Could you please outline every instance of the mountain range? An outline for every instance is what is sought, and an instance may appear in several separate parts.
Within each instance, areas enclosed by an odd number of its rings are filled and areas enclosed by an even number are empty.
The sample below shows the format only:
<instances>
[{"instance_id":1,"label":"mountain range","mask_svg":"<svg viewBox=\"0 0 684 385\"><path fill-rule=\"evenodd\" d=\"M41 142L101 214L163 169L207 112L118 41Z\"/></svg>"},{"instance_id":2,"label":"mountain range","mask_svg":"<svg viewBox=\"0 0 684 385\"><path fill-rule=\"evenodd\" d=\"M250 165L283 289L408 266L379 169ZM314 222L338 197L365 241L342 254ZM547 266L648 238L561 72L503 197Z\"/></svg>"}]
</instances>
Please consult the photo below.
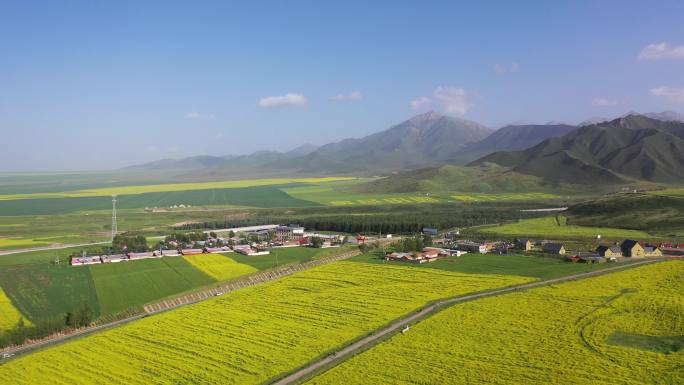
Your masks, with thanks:
<instances>
[{"instance_id":1,"label":"mountain range","mask_svg":"<svg viewBox=\"0 0 684 385\"><path fill-rule=\"evenodd\" d=\"M512 172L536 176L550 182L574 184L618 184L638 180L667 183L684 181L684 123L673 121L663 121L640 115L630 115L625 117L606 122L581 127L561 137L547 139L536 145L521 151L503 151L495 152L469 164L474 166L492 163L506 168Z\"/></svg>"},{"instance_id":2,"label":"mountain range","mask_svg":"<svg viewBox=\"0 0 684 385\"><path fill-rule=\"evenodd\" d=\"M369 175L388 174L416 169L426 170L447 164L476 166L498 164L497 174L501 174L501 169L517 174L534 176L551 183L591 184L595 183L612 184L637 179L657 182L680 181L684 178L681 141L684 134L684 117L670 110L660 113L632 114L614 120L576 126L551 122L537 125L527 124L507 125L495 131L476 122L442 115L431 110L382 131L360 138L347 139L318 147L310 144L304 144L288 152L262 151L240 156L197 156L177 160L167 159L129 167L128 170L174 170L179 174L215 177L269 176L274 175Z\"/></svg>"}]
</instances>

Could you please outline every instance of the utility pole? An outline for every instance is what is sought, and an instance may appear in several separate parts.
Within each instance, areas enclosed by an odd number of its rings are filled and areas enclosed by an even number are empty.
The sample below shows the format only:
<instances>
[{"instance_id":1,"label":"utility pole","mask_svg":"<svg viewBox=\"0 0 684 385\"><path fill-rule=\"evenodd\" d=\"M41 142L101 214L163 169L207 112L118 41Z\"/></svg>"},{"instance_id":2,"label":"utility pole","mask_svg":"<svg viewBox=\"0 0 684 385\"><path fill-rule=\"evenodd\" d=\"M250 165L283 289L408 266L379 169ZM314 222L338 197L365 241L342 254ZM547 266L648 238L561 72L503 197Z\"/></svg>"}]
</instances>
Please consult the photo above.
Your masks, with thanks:
<instances>
[{"instance_id":1,"label":"utility pole","mask_svg":"<svg viewBox=\"0 0 684 385\"><path fill-rule=\"evenodd\" d=\"M112 208L113 206L112 213L111 238L112 242L113 242L118 230L117 227L116 205L116 195L112 195Z\"/></svg>"}]
</instances>

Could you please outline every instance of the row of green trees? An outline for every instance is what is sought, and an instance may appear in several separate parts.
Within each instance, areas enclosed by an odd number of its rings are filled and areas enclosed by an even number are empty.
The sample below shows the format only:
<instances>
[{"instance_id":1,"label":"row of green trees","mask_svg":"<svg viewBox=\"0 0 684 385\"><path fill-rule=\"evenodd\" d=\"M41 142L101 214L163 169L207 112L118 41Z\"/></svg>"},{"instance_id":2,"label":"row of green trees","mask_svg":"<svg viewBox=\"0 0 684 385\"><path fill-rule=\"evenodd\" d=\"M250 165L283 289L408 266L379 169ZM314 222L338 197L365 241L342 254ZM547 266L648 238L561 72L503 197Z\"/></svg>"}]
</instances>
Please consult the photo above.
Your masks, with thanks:
<instances>
[{"instance_id":1,"label":"row of green trees","mask_svg":"<svg viewBox=\"0 0 684 385\"><path fill-rule=\"evenodd\" d=\"M50 319L37 321L29 325L21 318L13 329L0 334L0 347L4 347L12 345L20 345L30 339L38 339L64 330L87 326L91 324L95 318L94 310L86 303L79 309L66 313L61 317Z\"/></svg>"},{"instance_id":2,"label":"row of green trees","mask_svg":"<svg viewBox=\"0 0 684 385\"><path fill-rule=\"evenodd\" d=\"M267 215L259 215L249 219L186 224L178 227L179 230L209 229L258 225L268 223L288 223L295 221L306 228L324 231L330 231L350 233L414 234L420 232L426 227L445 229L457 227L466 227L497 223L537 216L535 213L520 212L518 207L476 207L446 206L432 207L427 205L423 207L415 207L415 211L406 211L402 209L379 211L373 210L373 214L366 215L336 214L327 214L330 210L322 209L320 214L309 214L300 216L282 215L272 212Z\"/></svg>"},{"instance_id":3,"label":"row of green trees","mask_svg":"<svg viewBox=\"0 0 684 385\"><path fill-rule=\"evenodd\" d=\"M394 250L401 252L407 252L422 251L424 247L429 247L433 244L431 235L426 234L421 235L417 235L412 237L405 237L397 241L392 243L391 246Z\"/></svg>"},{"instance_id":4,"label":"row of green trees","mask_svg":"<svg viewBox=\"0 0 684 385\"><path fill-rule=\"evenodd\" d=\"M165 237L164 241L169 242L173 241L181 243L190 243L200 241L205 241L208 239L208 235L201 231L190 231L192 232L176 233L172 234Z\"/></svg>"}]
</instances>

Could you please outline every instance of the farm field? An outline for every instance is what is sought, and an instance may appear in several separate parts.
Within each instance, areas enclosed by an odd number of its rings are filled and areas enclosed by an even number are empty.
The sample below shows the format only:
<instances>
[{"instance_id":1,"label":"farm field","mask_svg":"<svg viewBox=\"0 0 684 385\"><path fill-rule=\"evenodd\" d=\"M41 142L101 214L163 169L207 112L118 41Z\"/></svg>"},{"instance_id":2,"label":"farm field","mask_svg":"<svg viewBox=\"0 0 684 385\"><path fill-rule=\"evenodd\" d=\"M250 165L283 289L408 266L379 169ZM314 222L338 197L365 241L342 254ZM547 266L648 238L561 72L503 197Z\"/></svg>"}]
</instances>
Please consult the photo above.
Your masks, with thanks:
<instances>
[{"instance_id":1,"label":"farm field","mask_svg":"<svg viewBox=\"0 0 684 385\"><path fill-rule=\"evenodd\" d=\"M108 315L196 288L231 279L260 270L276 267L276 261L280 266L342 251L338 249L290 248L272 250L271 255L255 256L245 256L237 253L221 254L211 254L132 261L120 263L72 267L68 265L67 258L72 252L79 252L81 247L51 251L42 251L0 256L0 285L20 310L31 320L50 319L80 308L87 303L97 315ZM57 255L63 261L58 265L51 264Z\"/></svg>"},{"instance_id":2,"label":"farm field","mask_svg":"<svg viewBox=\"0 0 684 385\"><path fill-rule=\"evenodd\" d=\"M611 336L627 334L665 341L684 337L684 298L680 295L684 287L684 262L671 261L577 281L463 303L450 307L415 325L405 334L398 334L311 380L308 384L409 384L422 383L445 384L522 384L527 383L550 384L675 384L684 382L684 349L665 354L644 343L631 343L623 338L620 344L613 343ZM415 365L417 357L429 357L429 365Z\"/></svg>"},{"instance_id":3,"label":"farm field","mask_svg":"<svg viewBox=\"0 0 684 385\"><path fill-rule=\"evenodd\" d=\"M83 267L76 267L72 269L89 269L94 282L100 307L101 314L111 314L142 305L148 302L215 282L213 278L196 268L181 257L168 257L157 259L151 259L110 264L94 265Z\"/></svg>"},{"instance_id":4,"label":"farm field","mask_svg":"<svg viewBox=\"0 0 684 385\"><path fill-rule=\"evenodd\" d=\"M220 254L199 254L195 255L183 256L182 258L192 265L194 267L217 281L223 281L235 278L258 271L257 269L249 265L237 262L229 256Z\"/></svg>"},{"instance_id":5,"label":"farm field","mask_svg":"<svg viewBox=\"0 0 684 385\"><path fill-rule=\"evenodd\" d=\"M216 189L157 192L123 195L117 197L117 207L122 209L165 208L176 205L237 207L292 207L315 206L319 204L294 198L275 187L269 186ZM111 196L86 196L79 197L36 198L13 200L0 200L0 215L8 216L13 215L47 215L62 214L81 211L111 210Z\"/></svg>"},{"instance_id":6,"label":"farm field","mask_svg":"<svg viewBox=\"0 0 684 385\"><path fill-rule=\"evenodd\" d=\"M0 335L5 331L14 328L17 324L23 317L19 311L15 308L11 301L0 287ZM30 324L27 319L25 321L26 325Z\"/></svg>"},{"instance_id":7,"label":"farm field","mask_svg":"<svg viewBox=\"0 0 684 385\"><path fill-rule=\"evenodd\" d=\"M280 185L296 183L319 183L350 180L357 179L353 177L324 177L320 178L284 178L262 179L248 179L206 182L167 184L139 185L110 187L78 190L55 193L44 193L10 194L0 195L0 200L11 200L45 198L86 197L111 197L111 195L133 195L156 192L166 192L200 190L241 188Z\"/></svg>"},{"instance_id":8,"label":"farm field","mask_svg":"<svg viewBox=\"0 0 684 385\"><path fill-rule=\"evenodd\" d=\"M530 278L481 274L472 275L433 269L416 269L400 266L384 266L351 262L339 262L322 266L262 285L255 286L173 311L146 318L127 325L73 341L18 358L0 366L0 378L12 378L15 384L33 384L48 377L53 384L87 384L96 380L108 384L161 383L194 383L259 384L294 368L435 299L525 282ZM96 356L98 360L85 359Z\"/></svg>"},{"instance_id":9,"label":"farm field","mask_svg":"<svg viewBox=\"0 0 684 385\"><path fill-rule=\"evenodd\" d=\"M305 262L314 259L351 250L356 247L352 245L348 245L340 248L336 248L320 249L304 247L281 248L273 248L270 254L266 255L249 256L236 253L227 254L229 257L239 263L250 266L258 270L266 270L297 262Z\"/></svg>"},{"instance_id":10,"label":"farm field","mask_svg":"<svg viewBox=\"0 0 684 385\"><path fill-rule=\"evenodd\" d=\"M563 216L550 216L546 217L520 220L516 223L511 223L498 226L482 227L477 229L478 232L487 235L492 235L512 237L516 236L558 239L569 238L595 238L599 234L604 238L612 239L631 238L641 239L652 237L644 231L602 227L576 226L578 225L567 224L567 218Z\"/></svg>"},{"instance_id":11,"label":"farm field","mask_svg":"<svg viewBox=\"0 0 684 385\"><path fill-rule=\"evenodd\" d=\"M455 195L451 195L451 198L457 201L468 202L495 201L515 201L538 200L540 201L558 199L564 198L562 196L550 193L536 192L530 192L528 193L509 193L487 194L482 194L464 193Z\"/></svg>"},{"instance_id":12,"label":"farm field","mask_svg":"<svg viewBox=\"0 0 684 385\"><path fill-rule=\"evenodd\" d=\"M541 279L548 279L591 271L613 266L609 264L597 264L571 263L559 258L545 257L516 254L501 255L497 254L466 254L459 257L451 257L424 264L411 264L410 267L419 268L438 269L469 274L497 274L523 276ZM382 252L377 254L366 254L353 257L349 261L387 265L407 266L405 262L384 260Z\"/></svg>"},{"instance_id":13,"label":"farm field","mask_svg":"<svg viewBox=\"0 0 684 385\"><path fill-rule=\"evenodd\" d=\"M34 239L0 238L0 250L8 249L21 248L26 248L46 245L49 243L33 240ZM0 232L3 230L0 228Z\"/></svg>"},{"instance_id":14,"label":"farm field","mask_svg":"<svg viewBox=\"0 0 684 385\"><path fill-rule=\"evenodd\" d=\"M100 313L94 283L88 268L74 268L65 264L55 265L47 263L36 263L23 265L3 266L0 270L0 284L6 294L17 308L31 321L45 320L64 316L65 312L74 311L81 308L86 304L91 308L96 316Z\"/></svg>"},{"instance_id":15,"label":"farm field","mask_svg":"<svg viewBox=\"0 0 684 385\"><path fill-rule=\"evenodd\" d=\"M282 191L295 198L330 206L349 206L372 205L406 204L425 203L435 203L447 201L444 198L417 193L395 194L355 193L342 190L335 187L340 185L313 184L315 185L294 186L282 188Z\"/></svg>"}]
</instances>

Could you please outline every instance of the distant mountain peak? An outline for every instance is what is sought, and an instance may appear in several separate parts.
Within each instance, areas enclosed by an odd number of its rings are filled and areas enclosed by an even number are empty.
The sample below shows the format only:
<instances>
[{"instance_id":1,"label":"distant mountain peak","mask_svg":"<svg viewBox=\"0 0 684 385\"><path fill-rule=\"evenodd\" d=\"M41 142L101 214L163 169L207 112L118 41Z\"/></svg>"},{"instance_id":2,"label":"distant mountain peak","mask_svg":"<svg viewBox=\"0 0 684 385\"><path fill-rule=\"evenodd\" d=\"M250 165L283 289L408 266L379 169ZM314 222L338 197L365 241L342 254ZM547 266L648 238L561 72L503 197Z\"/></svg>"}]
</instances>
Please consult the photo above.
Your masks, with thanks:
<instances>
[{"instance_id":1,"label":"distant mountain peak","mask_svg":"<svg viewBox=\"0 0 684 385\"><path fill-rule=\"evenodd\" d=\"M414 116L414 117L408 120L417 125L423 125L427 123L431 123L436 121L440 119L444 116L438 112L433 110L428 111L428 112Z\"/></svg>"}]
</instances>

